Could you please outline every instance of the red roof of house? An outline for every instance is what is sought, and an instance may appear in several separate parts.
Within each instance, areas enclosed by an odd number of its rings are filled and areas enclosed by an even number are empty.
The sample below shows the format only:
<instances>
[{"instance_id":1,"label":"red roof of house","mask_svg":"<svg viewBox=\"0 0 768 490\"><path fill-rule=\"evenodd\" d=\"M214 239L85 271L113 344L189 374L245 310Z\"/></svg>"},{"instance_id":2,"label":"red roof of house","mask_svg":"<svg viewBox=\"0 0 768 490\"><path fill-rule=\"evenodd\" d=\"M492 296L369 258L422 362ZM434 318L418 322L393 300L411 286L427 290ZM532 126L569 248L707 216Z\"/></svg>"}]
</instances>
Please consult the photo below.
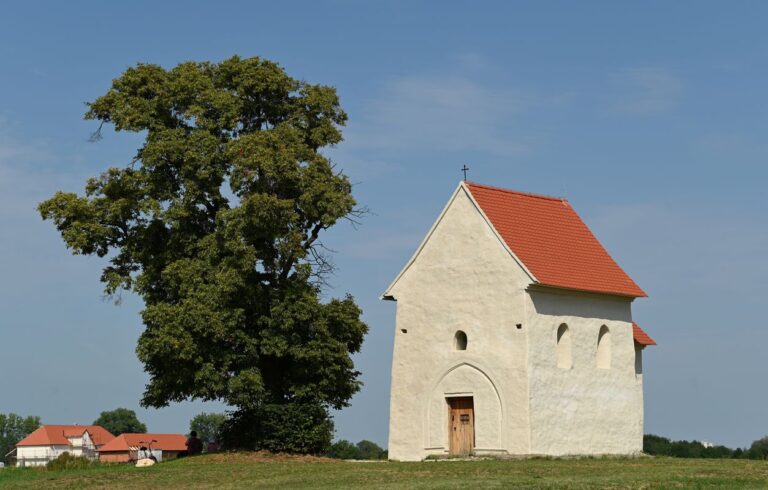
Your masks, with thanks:
<instances>
[{"instance_id":1,"label":"red roof of house","mask_svg":"<svg viewBox=\"0 0 768 490\"><path fill-rule=\"evenodd\" d=\"M646 297L646 293L631 279L611 257L568 202L560 198L519 192L468 182L466 186L488 219L509 248L541 285L569 289L633 297Z\"/></svg>"},{"instance_id":2,"label":"red roof of house","mask_svg":"<svg viewBox=\"0 0 768 490\"><path fill-rule=\"evenodd\" d=\"M43 425L28 436L16 444L16 446L39 446L62 445L69 445L68 437L81 437L86 430L90 435L94 443L97 447L102 445L115 438L115 436L101 426L95 425Z\"/></svg>"},{"instance_id":3,"label":"red roof of house","mask_svg":"<svg viewBox=\"0 0 768 490\"><path fill-rule=\"evenodd\" d=\"M160 434L138 433L126 433L116 437L99 449L99 452L117 452L128 451L132 448L136 448L142 446L148 446L151 441L151 449L158 449L168 451L182 451L186 450L186 436L179 434Z\"/></svg>"},{"instance_id":4,"label":"red roof of house","mask_svg":"<svg viewBox=\"0 0 768 490\"><path fill-rule=\"evenodd\" d=\"M648 345L657 345L655 341L644 331L643 331L639 325L633 322L632 327L633 325L633 337L636 342L641 345L647 346Z\"/></svg>"}]
</instances>

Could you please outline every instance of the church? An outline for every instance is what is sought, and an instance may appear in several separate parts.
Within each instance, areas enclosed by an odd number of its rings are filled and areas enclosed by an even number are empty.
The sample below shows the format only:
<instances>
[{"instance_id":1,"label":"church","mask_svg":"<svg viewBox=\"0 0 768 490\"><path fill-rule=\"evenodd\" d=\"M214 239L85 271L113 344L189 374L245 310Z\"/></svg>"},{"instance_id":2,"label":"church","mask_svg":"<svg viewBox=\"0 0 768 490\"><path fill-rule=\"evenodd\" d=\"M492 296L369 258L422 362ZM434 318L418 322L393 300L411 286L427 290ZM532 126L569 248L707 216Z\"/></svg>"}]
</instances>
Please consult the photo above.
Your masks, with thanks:
<instances>
[{"instance_id":1,"label":"church","mask_svg":"<svg viewBox=\"0 0 768 490\"><path fill-rule=\"evenodd\" d=\"M381 297L396 302L396 326L392 370L389 437L389 459L414 462L432 456L495 455L632 455L642 452L643 426L642 349L655 343L632 319L631 302L647 295L610 256L567 200L462 181L415 253Z\"/></svg>"}]
</instances>

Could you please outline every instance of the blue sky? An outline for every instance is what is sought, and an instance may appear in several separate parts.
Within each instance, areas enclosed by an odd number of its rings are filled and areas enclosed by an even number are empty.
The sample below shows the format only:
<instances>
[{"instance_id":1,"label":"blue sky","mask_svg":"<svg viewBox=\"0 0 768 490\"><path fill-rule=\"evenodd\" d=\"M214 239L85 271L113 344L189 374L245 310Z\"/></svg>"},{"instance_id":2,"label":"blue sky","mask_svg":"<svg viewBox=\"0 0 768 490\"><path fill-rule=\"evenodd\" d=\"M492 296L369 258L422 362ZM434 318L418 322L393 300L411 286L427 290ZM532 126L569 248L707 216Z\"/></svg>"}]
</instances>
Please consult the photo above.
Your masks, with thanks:
<instances>
[{"instance_id":1,"label":"blue sky","mask_svg":"<svg viewBox=\"0 0 768 490\"><path fill-rule=\"evenodd\" d=\"M395 305L377 298L412 253L462 176L459 169L467 163L472 181L567 197L617 260L651 296L635 302L634 317L660 344L645 353L646 432L743 446L768 433L764 415L768 399L764 378L768 284L768 202L766 198L768 142L768 65L765 60L767 4L758 2L334 2L229 2L222 4L195 2L18 2L0 7L0 355L0 411L39 415L48 423L89 423L103 410L123 406L135 409L153 432L186 431L190 417L203 410L221 410L217 404L183 403L157 411L137 406L146 378L133 350L141 328L139 299L125 294L119 307L102 298L99 259L70 256L52 225L39 219L34 206L57 190L81 191L86 177L129 162L140 138L106 131L98 144L86 141L96 125L83 120L84 102L100 96L126 67L144 61L169 67L186 60L221 60L233 54L264 57L280 62L293 77L336 86L350 117L343 143L328 153L355 183L355 197L374 211L359 230L342 223L324 241L338 252L332 294L352 293L363 307L371 331L357 360L366 386L336 418L338 437L387 443L389 377Z\"/></svg>"}]
</instances>

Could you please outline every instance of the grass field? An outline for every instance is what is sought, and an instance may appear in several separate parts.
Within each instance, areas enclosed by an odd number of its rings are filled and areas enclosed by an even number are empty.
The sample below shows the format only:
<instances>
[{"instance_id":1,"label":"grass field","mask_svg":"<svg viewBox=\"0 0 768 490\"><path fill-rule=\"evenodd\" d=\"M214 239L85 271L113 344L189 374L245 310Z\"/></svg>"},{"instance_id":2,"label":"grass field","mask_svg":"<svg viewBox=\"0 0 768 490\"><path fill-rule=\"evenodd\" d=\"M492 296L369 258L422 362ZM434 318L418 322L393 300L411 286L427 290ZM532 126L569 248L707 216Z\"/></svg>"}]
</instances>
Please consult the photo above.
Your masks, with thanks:
<instances>
[{"instance_id":1,"label":"grass field","mask_svg":"<svg viewBox=\"0 0 768 490\"><path fill-rule=\"evenodd\" d=\"M371 462L346 462L312 458L294 458L248 453L237 453L206 456L162 463L150 468L137 468L125 465L101 465L82 470L58 471L8 468L0 471L0 489L29 488L108 488L147 489L214 488L218 489L287 487L292 488L512 488L551 489L557 488L580 489L607 488L768 488L768 462L744 460L708 460L660 458L551 460L543 459L520 460L432 461L417 463Z\"/></svg>"}]
</instances>

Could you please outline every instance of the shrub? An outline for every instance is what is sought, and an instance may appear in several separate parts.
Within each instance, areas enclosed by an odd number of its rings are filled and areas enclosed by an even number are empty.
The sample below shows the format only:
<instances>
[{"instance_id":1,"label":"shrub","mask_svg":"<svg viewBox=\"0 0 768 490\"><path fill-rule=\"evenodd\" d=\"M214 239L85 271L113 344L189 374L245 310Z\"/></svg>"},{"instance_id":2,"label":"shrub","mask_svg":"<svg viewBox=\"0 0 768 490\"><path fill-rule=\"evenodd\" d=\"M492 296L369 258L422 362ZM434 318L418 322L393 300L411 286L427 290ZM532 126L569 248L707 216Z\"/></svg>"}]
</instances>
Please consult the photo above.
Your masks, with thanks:
<instances>
[{"instance_id":1,"label":"shrub","mask_svg":"<svg viewBox=\"0 0 768 490\"><path fill-rule=\"evenodd\" d=\"M374 460L383 459L387 459L388 452L372 441L362 440L355 445L349 441L341 439L332 445L325 455L332 458L341 459Z\"/></svg>"},{"instance_id":2,"label":"shrub","mask_svg":"<svg viewBox=\"0 0 768 490\"><path fill-rule=\"evenodd\" d=\"M709 447L704 448L702 455L703 458L726 458L737 457L734 450L722 445L717 446Z\"/></svg>"},{"instance_id":3,"label":"shrub","mask_svg":"<svg viewBox=\"0 0 768 490\"><path fill-rule=\"evenodd\" d=\"M46 468L49 470L69 470L86 468L96 463L84 457L74 456L68 452L64 452L55 459L47 463Z\"/></svg>"},{"instance_id":4,"label":"shrub","mask_svg":"<svg viewBox=\"0 0 768 490\"><path fill-rule=\"evenodd\" d=\"M671 441L667 438L650 434L645 434L643 440L643 452L650 455L659 455L670 456L672 455L671 448Z\"/></svg>"}]
</instances>

